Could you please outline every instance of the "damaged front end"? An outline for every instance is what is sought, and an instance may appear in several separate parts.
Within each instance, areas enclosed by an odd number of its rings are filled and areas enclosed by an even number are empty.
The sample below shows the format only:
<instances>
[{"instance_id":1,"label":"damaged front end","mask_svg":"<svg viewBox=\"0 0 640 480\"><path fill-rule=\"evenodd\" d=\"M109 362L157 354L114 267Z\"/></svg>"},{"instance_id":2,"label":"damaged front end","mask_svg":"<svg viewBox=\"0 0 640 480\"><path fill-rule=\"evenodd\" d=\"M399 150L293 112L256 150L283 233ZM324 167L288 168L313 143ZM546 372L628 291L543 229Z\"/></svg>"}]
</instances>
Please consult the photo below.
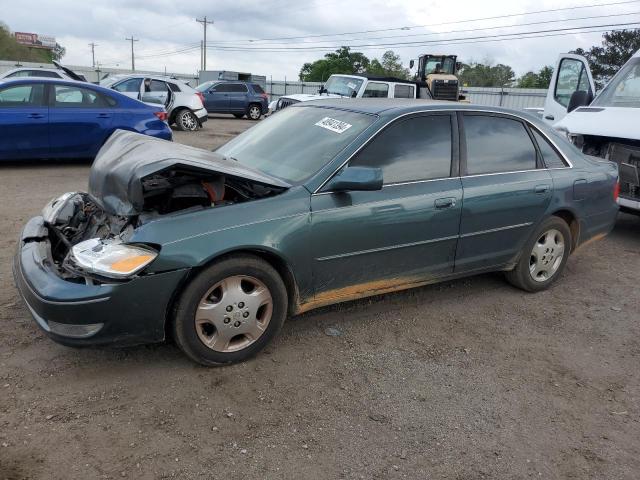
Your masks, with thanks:
<instances>
[{"instance_id":1,"label":"damaged front end","mask_svg":"<svg viewBox=\"0 0 640 480\"><path fill-rule=\"evenodd\" d=\"M163 216L223 207L276 195L290 187L280 180L221 157L215 153L166 142L130 132L117 131L100 151L91 169L88 192L69 192L50 202L42 213L51 246L51 257L58 275L65 280L90 284L122 281L137 275L159 255L160 245L131 243L135 230L142 225Z\"/></svg>"}]
</instances>

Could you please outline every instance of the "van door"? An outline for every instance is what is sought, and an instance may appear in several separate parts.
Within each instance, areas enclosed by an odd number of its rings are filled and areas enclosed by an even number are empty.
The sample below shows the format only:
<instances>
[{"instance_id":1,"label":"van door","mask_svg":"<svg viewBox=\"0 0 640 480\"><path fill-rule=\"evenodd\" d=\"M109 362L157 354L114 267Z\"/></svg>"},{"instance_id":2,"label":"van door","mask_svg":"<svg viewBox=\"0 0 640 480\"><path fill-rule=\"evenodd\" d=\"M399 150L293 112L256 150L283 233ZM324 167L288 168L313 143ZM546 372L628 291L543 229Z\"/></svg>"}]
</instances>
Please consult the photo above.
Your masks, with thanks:
<instances>
[{"instance_id":1,"label":"van door","mask_svg":"<svg viewBox=\"0 0 640 480\"><path fill-rule=\"evenodd\" d=\"M595 87L591 72L587 61L585 57L573 54L561 54L558 58L552 77L545 101L543 117L548 123L554 124L563 118L567 113L567 108L571 97L574 92L582 90L588 92L592 99L595 95Z\"/></svg>"}]
</instances>

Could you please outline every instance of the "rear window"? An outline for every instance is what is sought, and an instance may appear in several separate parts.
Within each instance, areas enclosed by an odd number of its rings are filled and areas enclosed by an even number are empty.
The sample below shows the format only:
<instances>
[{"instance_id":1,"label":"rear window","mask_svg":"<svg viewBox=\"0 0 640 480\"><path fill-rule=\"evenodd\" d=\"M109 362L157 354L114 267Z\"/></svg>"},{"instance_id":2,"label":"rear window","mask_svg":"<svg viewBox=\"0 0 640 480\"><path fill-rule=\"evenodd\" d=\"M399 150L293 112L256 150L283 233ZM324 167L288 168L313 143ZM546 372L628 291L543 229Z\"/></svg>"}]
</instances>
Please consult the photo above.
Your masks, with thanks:
<instances>
[{"instance_id":1,"label":"rear window","mask_svg":"<svg viewBox=\"0 0 640 480\"><path fill-rule=\"evenodd\" d=\"M241 134L216 151L222 155L230 159L293 183L300 183L309 178L321 169L349 144L377 118L373 115L323 108L301 106L286 108Z\"/></svg>"},{"instance_id":2,"label":"rear window","mask_svg":"<svg viewBox=\"0 0 640 480\"><path fill-rule=\"evenodd\" d=\"M252 84L252 87L255 92L259 94L265 93L265 92L260 85L254 84Z\"/></svg>"},{"instance_id":3,"label":"rear window","mask_svg":"<svg viewBox=\"0 0 640 480\"><path fill-rule=\"evenodd\" d=\"M176 84L172 83L168 83L170 89L174 92L181 92L181 91L180 87Z\"/></svg>"}]
</instances>

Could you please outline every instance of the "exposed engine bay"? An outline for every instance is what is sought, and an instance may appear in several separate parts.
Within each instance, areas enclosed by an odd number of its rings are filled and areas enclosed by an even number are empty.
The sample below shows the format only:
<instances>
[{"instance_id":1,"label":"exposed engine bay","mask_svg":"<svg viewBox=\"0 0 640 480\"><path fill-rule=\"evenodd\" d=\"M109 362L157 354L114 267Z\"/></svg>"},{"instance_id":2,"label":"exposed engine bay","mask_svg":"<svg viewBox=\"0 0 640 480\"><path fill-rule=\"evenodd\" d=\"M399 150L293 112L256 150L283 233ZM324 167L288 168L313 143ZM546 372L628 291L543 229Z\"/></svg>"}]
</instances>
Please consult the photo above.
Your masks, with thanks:
<instances>
[{"instance_id":1,"label":"exposed engine bay","mask_svg":"<svg viewBox=\"0 0 640 480\"><path fill-rule=\"evenodd\" d=\"M619 168L620 180L620 195L631 198L635 200L640 200L640 141L601 136L581 135L574 135L572 139L575 145L585 154L602 158L617 163Z\"/></svg>"}]
</instances>

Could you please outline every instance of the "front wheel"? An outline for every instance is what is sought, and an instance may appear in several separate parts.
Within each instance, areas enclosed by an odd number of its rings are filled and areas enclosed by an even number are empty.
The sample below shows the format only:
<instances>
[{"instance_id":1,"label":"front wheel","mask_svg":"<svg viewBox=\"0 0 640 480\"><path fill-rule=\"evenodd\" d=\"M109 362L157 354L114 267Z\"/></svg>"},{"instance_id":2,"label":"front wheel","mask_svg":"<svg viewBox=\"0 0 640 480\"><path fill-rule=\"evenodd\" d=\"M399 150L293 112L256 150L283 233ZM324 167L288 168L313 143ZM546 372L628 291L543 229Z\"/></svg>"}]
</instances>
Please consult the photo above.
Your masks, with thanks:
<instances>
[{"instance_id":1,"label":"front wheel","mask_svg":"<svg viewBox=\"0 0 640 480\"><path fill-rule=\"evenodd\" d=\"M287 312L288 299L285 285L275 269L259 258L249 255L236 255L223 259L204 270L186 287L177 305L174 324L174 336L179 347L195 362L208 366L228 364L244 360L254 355L268 344L284 323Z\"/></svg>"},{"instance_id":2,"label":"front wheel","mask_svg":"<svg viewBox=\"0 0 640 480\"><path fill-rule=\"evenodd\" d=\"M197 118L194 113L186 109L182 109L176 116L175 123L178 130L185 131L193 131L197 130L199 124Z\"/></svg>"},{"instance_id":3,"label":"front wheel","mask_svg":"<svg viewBox=\"0 0 640 480\"><path fill-rule=\"evenodd\" d=\"M571 233L568 225L563 219L553 216L542 223L525 245L520 258L515 268L511 271L506 273L507 280L515 286L526 291L534 292L546 289L558 279L565 267L571 248L572 242Z\"/></svg>"},{"instance_id":4,"label":"front wheel","mask_svg":"<svg viewBox=\"0 0 640 480\"><path fill-rule=\"evenodd\" d=\"M260 105L255 104L251 104L248 109L247 114L248 117L252 120L259 120L262 115L262 110Z\"/></svg>"}]
</instances>

